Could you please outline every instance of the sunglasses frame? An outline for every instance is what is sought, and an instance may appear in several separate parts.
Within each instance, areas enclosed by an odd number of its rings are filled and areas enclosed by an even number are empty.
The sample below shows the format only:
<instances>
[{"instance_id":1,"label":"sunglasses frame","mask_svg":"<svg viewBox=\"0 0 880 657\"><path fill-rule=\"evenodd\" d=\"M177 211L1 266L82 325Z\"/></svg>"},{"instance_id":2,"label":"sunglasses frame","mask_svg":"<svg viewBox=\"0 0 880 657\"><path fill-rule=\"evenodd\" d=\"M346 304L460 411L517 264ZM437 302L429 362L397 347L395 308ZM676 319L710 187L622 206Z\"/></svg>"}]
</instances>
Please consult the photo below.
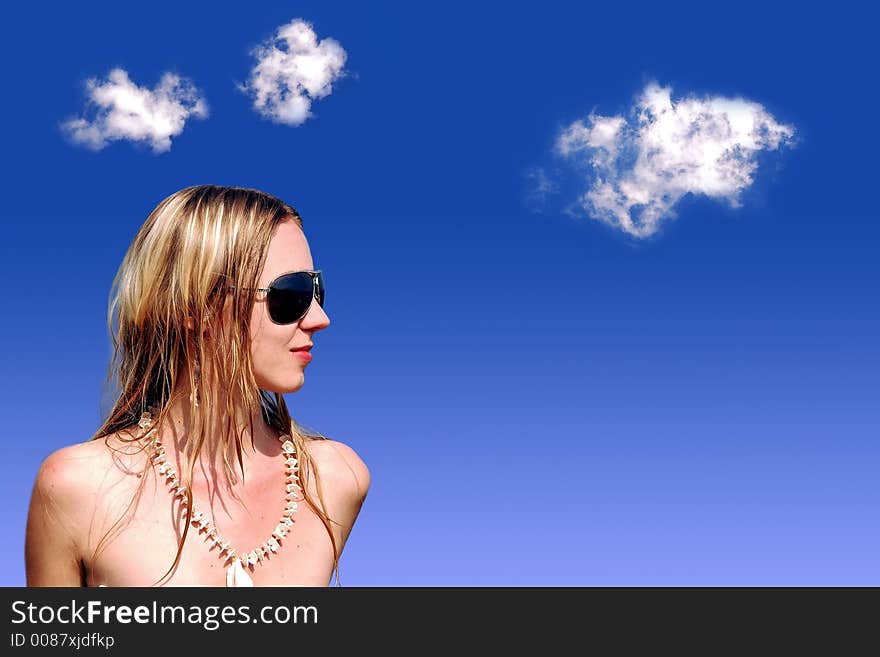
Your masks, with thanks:
<instances>
[{"instance_id":1,"label":"sunglasses frame","mask_svg":"<svg viewBox=\"0 0 880 657\"><path fill-rule=\"evenodd\" d=\"M273 285L280 279L291 274L300 274L304 273L309 274L313 285L312 294L312 301L317 300L318 286L318 280L320 277L323 284L322 270L297 270L282 273L277 276L269 283L267 287L258 288L229 286L230 289L236 289L251 290L265 293L265 299L268 300L268 293L273 289ZM288 325L293 324L301 320L308 312L311 306L311 303L298 318L290 322L284 323L277 322L272 316L270 311L268 314L271 321L276 324L283 325Z\"/></svg>"}]
</instances>

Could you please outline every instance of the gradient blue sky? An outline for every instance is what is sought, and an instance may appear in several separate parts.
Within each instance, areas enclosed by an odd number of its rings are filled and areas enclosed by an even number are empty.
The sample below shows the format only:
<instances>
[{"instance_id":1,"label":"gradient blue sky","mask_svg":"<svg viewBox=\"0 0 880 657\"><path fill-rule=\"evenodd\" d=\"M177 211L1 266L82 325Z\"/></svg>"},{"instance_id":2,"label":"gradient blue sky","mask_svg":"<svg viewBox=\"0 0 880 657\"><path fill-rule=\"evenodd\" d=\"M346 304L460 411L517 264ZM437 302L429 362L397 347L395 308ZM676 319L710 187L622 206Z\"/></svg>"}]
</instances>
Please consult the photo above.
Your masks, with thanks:
<instances>
[{"instance_id":1,"label":"gradient blue sky","mask_svg":"<svg viewBox=\"0 0 880 657\"><path fill-rule=\"evenodd\" d=\"M296 419L354 447L371 469L372 487L341 561L342 585L880 585L878 347L878 215L873 200L879 137L871 125L877 95L873 25L862 4L837 3L831 8L747 1L717 12L703 3L645 3L614 9L606 3L365 3L256 1L245 3L94 3L10 8L0 44L5 62L2 278L11 296L4 312L0 431L6 446L0 482L0 585L24 585L23 538L30 489L39 464L53 449L89 438L100 423L101 391L109 355L105 308L112 276L138 227L161 198L185 186L208 183L257 187L286 199L302 213L316 266L324 270L331 327L318 334L304 388L287 398ZM561 131L590 115L624 115L651 81L681 96L745 98L796 132L796 144L756 154L753 181L742 189L740 208L698 192L682 197L657 233L644 239L568 209L588 187L589 168L553 153ZM166 71L188 78L208 104L209 117L189 120L164 153L122 139L96 152L72 142L59 126L72 117L89 117L84 83L119 67L139 86L153 89ZM255 64L252 48L298 17L346 50L345 73L300 126L281 125L258 114L237 86ZM535 171L556 177L556 192L535 196Z\"/></svg>"}]
</instances>

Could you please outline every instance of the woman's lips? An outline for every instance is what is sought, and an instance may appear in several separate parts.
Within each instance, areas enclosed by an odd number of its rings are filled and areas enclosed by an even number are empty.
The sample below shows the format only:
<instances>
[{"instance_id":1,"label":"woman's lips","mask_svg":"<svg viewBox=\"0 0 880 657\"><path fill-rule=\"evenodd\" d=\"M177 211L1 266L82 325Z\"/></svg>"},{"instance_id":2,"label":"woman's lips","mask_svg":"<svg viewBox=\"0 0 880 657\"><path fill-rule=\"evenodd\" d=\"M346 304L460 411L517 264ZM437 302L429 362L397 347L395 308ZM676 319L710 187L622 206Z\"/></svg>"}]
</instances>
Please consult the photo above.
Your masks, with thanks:
<instances>
[{"instance_id":1,"label":"woman's lips","mask_svg":"<svg viewBox=\"0 0 880 657\"><path fill-rule=\"evenodd\" d=\"M306 362L311 362L312 356L309 351L304 349L298 350L292 350L292 353L303 361Z\"/></svg>"}]
</instances>

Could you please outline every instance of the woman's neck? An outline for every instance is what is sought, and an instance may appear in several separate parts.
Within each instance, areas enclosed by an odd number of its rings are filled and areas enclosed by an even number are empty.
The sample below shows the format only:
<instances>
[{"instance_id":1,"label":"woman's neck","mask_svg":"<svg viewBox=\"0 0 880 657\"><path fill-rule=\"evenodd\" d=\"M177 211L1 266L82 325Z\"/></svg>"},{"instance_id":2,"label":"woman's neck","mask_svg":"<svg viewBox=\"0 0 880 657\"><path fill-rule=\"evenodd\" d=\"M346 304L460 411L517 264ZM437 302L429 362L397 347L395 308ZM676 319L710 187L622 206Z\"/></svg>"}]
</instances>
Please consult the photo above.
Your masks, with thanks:
<instances>
[{"instance_id":1,"label":"woman's neck","mask_svg":"<svg viewBox=\"0 0 880 657\"><path fill-rule=\"evenodd\" d=\"M177 463L178 471L183 477L194 454L199 430L203 426L204 438L193 468L193 483L210 482L210 487L222 486L227 480L227 469L232 471L233 484L242 477L242 468L246 474L255 469L259 470L269 459L275 460L280 453L279 431L266 423L261 411L252 417L253 432L248 414L243 410L243 404L236 405L236 418L232 425L230 433L228 413L208 410L213 406L202 402L198 405L191 404L186 396L176 396L168 405L164 420L159 428L160 438L169 456ZM236 436L241 446L241 465L236 448Z\"/></svg>"}]
</instances>

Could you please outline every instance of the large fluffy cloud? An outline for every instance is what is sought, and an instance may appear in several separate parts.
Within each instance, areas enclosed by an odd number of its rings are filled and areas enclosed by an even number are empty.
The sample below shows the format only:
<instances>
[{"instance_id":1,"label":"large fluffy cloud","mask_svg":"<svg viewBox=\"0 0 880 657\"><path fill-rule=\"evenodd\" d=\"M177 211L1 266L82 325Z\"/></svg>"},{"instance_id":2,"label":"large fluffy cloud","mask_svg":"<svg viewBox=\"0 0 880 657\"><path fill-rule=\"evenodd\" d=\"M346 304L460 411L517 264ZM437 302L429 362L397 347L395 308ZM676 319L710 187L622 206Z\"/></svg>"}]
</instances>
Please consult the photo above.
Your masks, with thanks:
<instances>
[{"instance_id":1,"label":"large fluffy cloud","mask_svg":"<svg viewBox=\"0 0 880 657\"><path fill-rule=\"evenodd\" d=\"M62 129L76 142L96 150L104 148L109 141L118 140L147 141L156 153L167 151L171 148L171 137L181 134L189 117L207 117L208 111L206 103L192 83L174 74L166 73L154 89L140 87L133 83L125 70L118 68L110 72L106 81L88 79L86 85L89 103L95 110L94 119L72 118L62 124Z\"/></svg>"},{"instance_id":2,"label":"large fluffy cloud","mask_svg":"<svg viewBox=\"0 0 880 657\"><path fill-rule=\"evenodd\" d=\"M239 87L252 97L254 108L262 115L276 122L297 127L311 116L310 109L313 100L330 95L333 81L345 75L343 69L347 56L345 51L338 42L331 38L325 38L319 41L311 25L300 18L278 28L275 37L255 48L253 52L258 61L253 68L248 83Z\"/></svg>"},{"instance_id":3,"label":"large fluffy cloud","mask_svg":"<svg viewBox=\"0 0 880 657\"><path fill-rule=\"evenodd\" d=\"M579 120L566 127L558 137L556 147L558 154L586 164L590 173L589 188L578 201L589 215L640 239L654 234L663 220L675 216L674 206L686 193L699 194L725 200L734 207L740 207L739 194L752 184L757 167L757 156L760 151L773 150L793 141L794 127L777 122L760 104L740 98L690 96L673 101L670 88L650 82L637 99L628 116L601 116L591 113L585 122Z\"/></svg>"}]
</instances>

